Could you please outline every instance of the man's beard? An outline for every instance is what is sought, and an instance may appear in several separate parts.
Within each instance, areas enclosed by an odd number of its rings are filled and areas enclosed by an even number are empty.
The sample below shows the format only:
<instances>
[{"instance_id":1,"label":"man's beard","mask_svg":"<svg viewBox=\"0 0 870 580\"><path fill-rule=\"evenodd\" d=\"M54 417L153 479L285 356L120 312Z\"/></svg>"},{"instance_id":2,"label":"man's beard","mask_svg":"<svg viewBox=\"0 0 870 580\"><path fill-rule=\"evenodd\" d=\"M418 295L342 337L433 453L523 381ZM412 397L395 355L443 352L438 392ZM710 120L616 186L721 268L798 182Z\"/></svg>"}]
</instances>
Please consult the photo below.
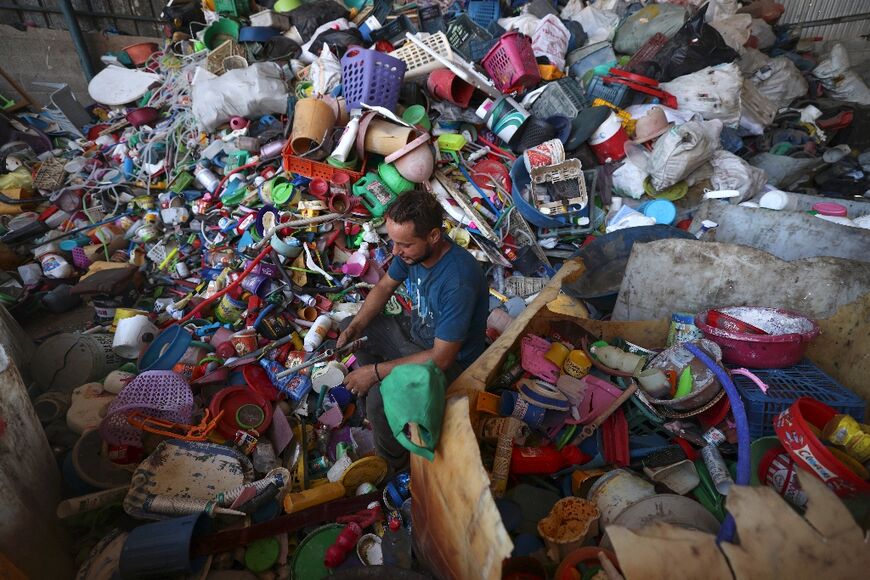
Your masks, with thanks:
<instances>
[{"instance_id":1,"label":"man's beard","mask_svg":"<svg viewBox=\"0 0 870 580\"><path fill-rule=\"evenodd\" d=\"M434 254L434 250L431 245L427 245L427 249L424 255L417 259L411 262L405 262L409 265L416 265L427 260Z\"/></svg>"}]
</instances>

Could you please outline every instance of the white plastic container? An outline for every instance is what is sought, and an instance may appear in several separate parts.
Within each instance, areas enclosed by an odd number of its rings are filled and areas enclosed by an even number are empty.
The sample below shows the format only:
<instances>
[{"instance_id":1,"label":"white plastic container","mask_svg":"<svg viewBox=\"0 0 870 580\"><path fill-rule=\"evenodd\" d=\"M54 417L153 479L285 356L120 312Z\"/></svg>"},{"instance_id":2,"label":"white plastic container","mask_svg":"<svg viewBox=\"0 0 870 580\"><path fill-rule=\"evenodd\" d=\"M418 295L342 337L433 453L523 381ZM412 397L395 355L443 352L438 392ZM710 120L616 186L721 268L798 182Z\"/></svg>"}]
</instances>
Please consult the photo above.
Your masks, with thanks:
<instances>
[{"instance_id":1,"label":"white plastic container","mask_svg":"<svg viewBox=\"0 0 870 580\"><path fill-rule=\"evenodd\" d=\"M289 17L283 14L277 13L272 10L267 9L250 16L251 25L257 27L269 27L276 28L282 31L287 31L290 27Z\"/></svg>"},{"instance_id":2,"label":"white plastic container","mask_svg":"<svg viewBox=\"0 0 870 580\"><path fill-rule=\"evenodd\" d=\"M772 190L763 194L758 201L760 207L763 208L781 211L783 210L790 211L795 211L798 207L798 200L794 195L778 190Z\"/></svg>"},{"instance_id":3,"label":"white plastic container","mask_svg":"<svg viewBox=\"0 0 870 580\"><path fill-rule=\"evenodd\" d=\"M311 352L319 347L332 327L332 320L328 315L322 314L314 321L312 326L305 335L303 343L305 352Z\"/></svg>"}]
</instances>

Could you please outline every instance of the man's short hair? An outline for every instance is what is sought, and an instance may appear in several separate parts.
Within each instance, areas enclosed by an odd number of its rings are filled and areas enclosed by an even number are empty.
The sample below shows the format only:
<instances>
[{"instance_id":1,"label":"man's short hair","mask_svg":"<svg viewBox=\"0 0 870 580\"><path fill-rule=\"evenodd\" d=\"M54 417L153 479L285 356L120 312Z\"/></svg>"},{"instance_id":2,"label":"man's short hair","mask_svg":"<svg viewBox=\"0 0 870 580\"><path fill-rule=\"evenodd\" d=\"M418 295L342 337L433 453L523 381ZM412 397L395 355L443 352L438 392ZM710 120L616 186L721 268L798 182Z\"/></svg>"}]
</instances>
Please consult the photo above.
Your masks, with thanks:
<instances>
[{"instance_id":1,"label":"man's short hair","mask_svg":"<svg viewBox=\"0 0 870 580\"><path fill-rule=\"evenodd\" d=\"M433 229L442 227L444 218L444 210L436 198L428 192L417 190L412 190L401 195L387 208L386 217L399 224L410 222L414 223L414 229L416 237L425 238Z\"/></svg>"}]
</instances>

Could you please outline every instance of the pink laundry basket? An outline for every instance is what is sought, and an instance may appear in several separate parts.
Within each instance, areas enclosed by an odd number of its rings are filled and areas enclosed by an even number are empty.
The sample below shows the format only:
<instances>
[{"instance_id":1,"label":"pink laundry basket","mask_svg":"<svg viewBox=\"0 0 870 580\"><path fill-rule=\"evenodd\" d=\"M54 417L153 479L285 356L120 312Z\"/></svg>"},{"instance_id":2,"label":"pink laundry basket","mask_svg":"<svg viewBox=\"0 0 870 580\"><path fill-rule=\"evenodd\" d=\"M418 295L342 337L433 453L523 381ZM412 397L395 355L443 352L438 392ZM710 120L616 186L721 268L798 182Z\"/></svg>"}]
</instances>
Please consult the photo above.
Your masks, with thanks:
<instances>
[{"instance_id":1,"label":"pink laundry basket","mask_svg":"<svg viewBox=\"0 0 870 580\"><path fill-rule=\"evenodd\" d=\"M497 89L504 93L509 93L533 87L539 83L541 79L530 38L516 31L512 31L504 34L484 57L481 63L487 73L494 82Z\"/></svg>"}]
</instances>

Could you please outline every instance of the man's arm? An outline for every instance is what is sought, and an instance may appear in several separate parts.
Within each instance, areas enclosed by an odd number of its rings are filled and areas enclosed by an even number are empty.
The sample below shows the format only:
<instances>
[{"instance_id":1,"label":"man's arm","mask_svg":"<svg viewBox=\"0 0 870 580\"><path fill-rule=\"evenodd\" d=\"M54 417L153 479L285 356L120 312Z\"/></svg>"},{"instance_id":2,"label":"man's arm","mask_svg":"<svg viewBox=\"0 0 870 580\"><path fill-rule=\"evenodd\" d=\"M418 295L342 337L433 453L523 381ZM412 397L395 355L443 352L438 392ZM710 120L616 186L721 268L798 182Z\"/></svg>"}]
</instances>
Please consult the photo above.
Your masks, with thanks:
<instances>
[{"instance_id":1,"label":"man's arm","mask_svg":"<svg viewBox=\"0 0 870 580\"><path fill-rule=\"evenodd\" d=\"M403 364L422 363L432 360L442 371L446 371L455 361L462 346L461 342L446 341L435 338L433 348L400 358L362 367L349 373L345 379L345 384L352 393L359 395L365 394L375 383L384 378L396 367Z\"/></svg>"},{"instance_id":2,"label":"man's arm","mask_svg":"<svg viewBox=\"0 0 870 580\"><path fill-rule=\"evenodd\" d=\"M362 336L365 329L368 325L382 310L401 282L392 278L389 274L385 274L366 297L359 312L348 326L341 334L337 341L337 347L341 347L350 342Z\"/></svg>"}]
</instances>

